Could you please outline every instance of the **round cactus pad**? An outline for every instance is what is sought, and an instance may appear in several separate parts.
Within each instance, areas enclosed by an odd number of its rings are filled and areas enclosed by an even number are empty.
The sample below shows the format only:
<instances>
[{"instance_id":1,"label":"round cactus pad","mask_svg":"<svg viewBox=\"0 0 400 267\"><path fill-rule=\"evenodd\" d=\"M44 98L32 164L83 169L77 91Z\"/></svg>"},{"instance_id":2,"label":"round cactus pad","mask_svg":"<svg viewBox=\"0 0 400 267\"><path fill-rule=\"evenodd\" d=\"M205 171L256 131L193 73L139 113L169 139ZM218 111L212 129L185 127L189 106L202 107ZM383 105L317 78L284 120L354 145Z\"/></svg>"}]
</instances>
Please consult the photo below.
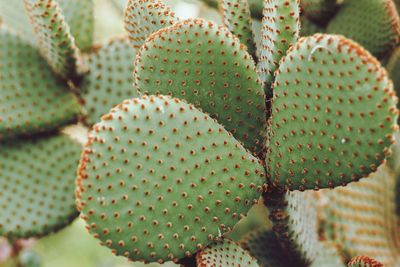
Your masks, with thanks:
<instances>
[{"instance_id":1,"label":"round cactus pad","mask_svg":"<svg viewBox=\"0 0 400 267\"><path fill-rule=\"evenodd\" d=\"M48 136L46 135L29 139L8 140L0 142L0 186L1 190L0 195L0 236L5 236L9 238L25 238L44 235L59 229L70 223L78 214L75 206L74 189L74 183L81 150L82 146L63 134Z\"/></svg>"},{"instance_id":2,"label":"round cactus pad","mask_svg":"<svg viewBox=\"0 0 400 267\"><path fill-rule=\"evenodd\" d=\"M184 21L162 30L149 37L143 47L139 50L135 69L136 87L141 93L153 94L173 95L195 105L214 118L243 143L246 148L257 154L263 150L263 142L265 138L265 127L266 123L265 100L263 89L258 77L253 59L236 37L231 34L227 28L218 26L211 22L197 19Z\"/></svg>"},{"instance_id":3,"label":"round cactus pad","mask_svg":"<svg viewBox=\"0 0 400 267\"><path fill-rule=\"evenodd\" d=\"M124 100L137 96L136 90L132 87L133 79L132 75L133 67L133 62L135 57L136 51L131 45L127 37L123 37L114 39L107 44L95 50L89 54L86 64L88 67L88 72L83 76L80 88L80 96L83 101L83 104L86 111L86 122L91 125L99 121L101 116L107 113L110 109Z\"/></svg>"},{"instance_id":4,"label":"round cactus pad","mask_svg":"<svg viewBox=\"0 0 400 267\"><path fill-rule=\"evenodd\" d=\"M236 243L228 239L223 239L225 240L220 240L206 248L197 254L196 259L197 263L197 267L224 267L228 266L233 267L258 267L260 266L255 258L251 257L249 253L242 248Z\"/></svg>"},{"instance_id":5,"label":"round cactus pad","mask_svg":"<svg viewBox=\"0 0 400 267\"><path fill-rule=\"evenodd\" d=\"M79 103L65 83L56 77L47 63L41 56L38 51L23 39L15 34L8 31L4 28L0 28L0 139L11 137L17 135L23 135L52 130L64 125L71 123L77 120L80 109Z\"/></svg>"},{"instance_id":6,"label":"round cactus pad","mask_svg":"<svg viewBox=\"0 0 400 267\"><path fill-rule=\"evenodd\" d=\"M329 23L327 27L327 33L341 34L355 41L360 44L373 54L380 57L384 56L391 53L392 49L399 45L400 39L400 19L393 0L344 0L337 13Z\"/></svg>"},{"instance_id":7,"label":"round cactus pad","mask_svg":"<svg viewBox=\"0 0 400 267\"><path fill-rule=\"evenodd\" d=\"M125 28L129 34L132 43L134 48L140 48L145 41L147 37L158 30L172 25L178 22L179 20L171 10L160 0L129 0L125 12Z\"/></svg>"},{"instance_id":8,"label":"round cactus pad","mask_svg":"<svg viewBox=\"0 0 400 267\"><path fill-rule=\"evenodd\" d=\"M393 90L393 86L384 69L375 58L357 44L341 36L317 34L311 37L302 38L281 62L273 88L272 117L270 121L267 163L270 182L276 186L294 190L317 189L343 185L369 175L383 162L393 139L393 132L397 129L396 120L398 112L396 108L397 99Z\"/></svg>"},{"instance_id":9,"label":"round cactus pad","mask_svg":"<svg viewBox=\"0 0 400 267\"><path fill-rule=\"evenodd\" d=\"M81 159L77 189L78 205L89 230L116 254L125 256L133 260L152 262L174 261L189 256L208 245L217 237L234 226L241 216L247 212L260 196L264 188L265 177L262 164L248 152L221 126L207 115L180 100L162 96L145 96L126 101L115 108L93 127Z\"/></svg>"}]
</instances>

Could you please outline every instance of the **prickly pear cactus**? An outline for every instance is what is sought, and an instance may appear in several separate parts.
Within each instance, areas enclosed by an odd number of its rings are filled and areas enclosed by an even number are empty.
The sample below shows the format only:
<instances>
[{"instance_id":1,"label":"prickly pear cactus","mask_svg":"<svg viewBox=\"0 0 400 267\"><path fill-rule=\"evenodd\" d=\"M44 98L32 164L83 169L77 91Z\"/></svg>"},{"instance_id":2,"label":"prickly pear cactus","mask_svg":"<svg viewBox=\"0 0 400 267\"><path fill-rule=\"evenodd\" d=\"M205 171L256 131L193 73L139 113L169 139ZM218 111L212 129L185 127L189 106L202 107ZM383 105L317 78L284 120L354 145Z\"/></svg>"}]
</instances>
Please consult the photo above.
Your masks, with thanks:
<instances>
[{"instance_id":1,"label":"prickly pear cactus","mask_svg":"<svg viewBox=\"0 0 400 267\"><path fill-rule=\"evenodd\" d=\"M265 179L263 168L259 161L248 152L218 123L194 107L179 100L159 95L137 98L124 102L102 117L102 121L94 126L82 156L80 165L77 191L78 207L82 214L82 218L87 221L88 229L116 254L126 256L133 260L160 262L179 259L192 254L210 244L217 235L230 229L259 197L263 190Z\"/></svg>"},{"instance_id":2,"label":"prickly pear cactus","mask_svg":"<svg viewBox=\"0 0 400 267\"><path fill-rule=\"evenodd\" d=\"M263 153L263 141L266 135L265 126L266 117L265 110L265 98L261 83L256 72L255 62L238 39L229 32L227 28L219 27L211 22L199 19L191 20L191 19L176 24L153 34L146 42L138 52L135 67L135 86L140 93L149 94L158 94L171 95L185 100L208 113L220 123L249 149L256 154ZM174 53L170 54L173 48Z\"/></svg>"},{"instance_id":3,"label":"prickly pear cactus","mask_svg":"<svg viewBox=\"0 0 400 267\"><path fill-rule=\"evenodd\" d=\"M230 240L222 240L215 243L201 251L197 256L197 267L222 267L227 266L238 267L243 266L256 267L260 266L255 259L250 256L247 251L243 250L239 245L235 243Z\"/></svg>"},{"instance_id":4,"label":"prickly pear cactus","mask_svg":"<svg viewBox=\"0 0 400 267\"><path fill-rule=\"evenodd\" d=\"M270 122L270 137L267 144L268 150L267 163L270 182L277 186L293 190L318 189L343 185L369 175L383 162L393 139L392 133L397 129L397 118L396 99L392 83L378 61L356 43L337 35L315 35L300 39L281 62L273 88L274 92Z\"/></svg>"},{"instance_id":5,"label":"prickly pear cactus","mask_svg":"<svg viewBox=\"0 0 400 267\"><path fill-rule=\"evenodd\" d=\"M220 11L212 20L195 17L186 19L188 14L204 14L209 8L191 1L182 6L198 8L196 12L183 13L179 1L147 0L110 0L107 7L117 6L119 11L96 7L105 1L83 0L0 0L0 235L6 237L12 248L10 257L23 258L19 238L41 237L57 231L70 224L79 214L88 231L113 253L134 261L171 265L168 260L185 267L234 266L290 267L400 266L400 248L400 167L397 101L400 22L395 0L240 0L202 0ZM119 20L111 22L126 32L101 44L96 40L110 19L107 12L115 12ZM83 150L76 138L85 143ZM18 266L29 267L22 260Z\"/></svg>"},{"instance_id":6,"label":"prickly pear cactus","mask_svg":"<svg viewBox=\"0 0 400 267\"><path fill-rule=\"evenodd\" d=\"M52 134L33 138L1 141L0 146L0 169L1 174L0 185L2 189L0 196L1 207L0 212L0 235L10 238L17 238L35 236L41 236L57 230L70 223L77 215L74 198L74 191L75 169L80 157L81 145L63 134Z\"/></svg>"}]
</instances>

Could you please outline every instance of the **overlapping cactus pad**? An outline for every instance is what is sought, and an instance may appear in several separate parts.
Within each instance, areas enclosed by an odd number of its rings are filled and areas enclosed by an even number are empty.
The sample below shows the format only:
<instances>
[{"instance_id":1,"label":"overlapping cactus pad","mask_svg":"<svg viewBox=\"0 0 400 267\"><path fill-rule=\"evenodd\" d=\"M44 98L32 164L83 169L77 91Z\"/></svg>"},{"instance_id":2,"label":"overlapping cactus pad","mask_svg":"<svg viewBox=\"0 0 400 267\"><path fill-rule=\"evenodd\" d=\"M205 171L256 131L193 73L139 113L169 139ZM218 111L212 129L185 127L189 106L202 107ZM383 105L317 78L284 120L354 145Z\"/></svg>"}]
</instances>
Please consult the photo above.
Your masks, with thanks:
<instances>
[{"instance_id":1,"label":"overlapping cactus pad","mask_svg":"<svg viewBox=\"0 0 400 267\"><path fill-rule=\"evenodd\" d=\"M137 96L136 90L132 87L133 79L132 70L133 72L133 63L136 52L132 47L127 37L120 37L112 40L107 44L97 48L89 54L86 64L88 68L88 72L83 77L80 86L80 96L83 101L83 105L86 111L86 122L91 125L99 121L101 116L107 113L110 109L124 100Z\"/></svg>"},{"instance_id":2,"label":"overlapping cactus pad","mask_svg":"<svg viewBox=\"0 0 400 267\"><path fill-rule=\"evenodd\" d=\"M263 141L265 137L266 114L265 107L265 99L262 87L257 75L254 62L244 46L224 27L219 27L212 22L196 19L178 23L171 27L161 30L150 37L139 51L135 69L136 87L141 93L170 95L183 99L208 113L229 131L249 149L256 154L260 153L263 149Z\"/></svg>"},{"instance_id":3,"label":"overlapping cactus pad","mask_svg":"<svg viewBox=\"0 0 400 267\"><path fill-rule=\"evenodd\" d=\"M163 96L147 96L126 101L115 108L93 127L80 164L77 192L79 207L90 231L117 254L126 256L133 260L158 261L176 260L192 254L210 244L218 235L230 229L259 197L264 187L265 177L262 166L257 159L252 156L221 126L207 115L190 105L178 100Z\"/></svg>"},{"instance_id":4,"label":"overlapping cactus pad","mask_svg":"<svg viewBox=\"0 0 400 267\"><path fill-rule=\"evenodd\" d=\"M274 185L292 190L316 189L343 185L369 175L382 163L393 140L393 133L397 128L396 124L397 112L396 105L397 99L393 90L393 86L386 73L375 58L357 44L340 36L332 35L313 35L315 36L302 38L288 53L286 57L281 63L273 88L274 92L267 160L270 180Z\"/></svg>"},{"instance_id":5,"label":"overlapping cactus pad","mask_svg":"<svg viewBox=\"0 0 400 267\"><path fill-rule=\"evenodd\" d=\"M245 266L252 267L256 267L260 266L255 258L253 258L244 250L237 244L228 239L218 241L201 251L197 256L197 266L200 267L226 267L224 266L239 267Z\"/></svg>"},{"instance_id":6,"label":"overlapping cactus pad","mask_svg":"<svg viewBox=\"0 0 400 267\"><path fill-rule=\"evenodd\" d=\"M227 0L222 0L221 3L221 8L223 16L225 26L235 35L239 38L242 44L246 45L249 53L255 56L256 50L256 46L254 42L254 35L252 30L252 26L250 10L248 2L239 0L235 1Z\"/></svg>"},{"instance_id":7,"label":"overlapping cactus pad","mask_svg":"<svg viewBox=\"0 0 400 267\"><path fill-rule=\"evenodd\" d=\"M0 28L0 135L0 139L18 135L24 135L56 129L56 128L76 121L80 110L76 97L72 94L67 85L54 75L46 62L41 56L38 51L21 37L3 28Z\"/></svg>"},{"instance_id":8,"label":"overlapping cactus pad","mask_svg":"<svg viewBox=\"0 0 400 267\"><path fill-rule=\"evenodd\" d=\"M66 22L59 4L54 0L25 0L25 7L34 28L35 35L37 39L40 52L55 72L63 78L76 78L77 74L77 50L74 39L71 34L69 26Z\"/></svg>"},{"instance_id":9,"label":"overlapping cactus pad","mask_svg":"<svg viewBox=\"0 0 400 267\"><path fill-rule=\"evenodd\" d=\"M329 33L343 34L347 37L352 39L364 46L369 51L373 54L380 57L388 53L390 53L393 48L399 45L400 39L400 20L395 5L392 0L344 0L337 13L329 23L327 29Z\"/></svg>"},{"instance_id":10,"label":"overlapping cactus pad","mask_svg":"<svg viewBox=\"0 0 400 267\"><path fill-rule=\"evenodd\" d=\"M147 37L154 32L162 28L170 26L179 21L175 15L162 1L158 0L129 0L128 5L125 12L125 27L128 32L133 45L136 48L140 48L144 42Z\"/></svg>"},{"instance_id":11,"label":"overlapping cactus pad","mask_svg":"<svg viewBox=\"0 0 400 267\"><path fill-rule=\"evenodd\" d=\"M266 0L263 11L264 16L262 23L262 47L259 65L258 67L261 74L260 75L266 86L266 90L270 96L270 86L274 80L274 71L278 68L280 59L285 55L288 48L296 42L300 32L300 25L299 21L300 17L299 0L291 0L287 1L275 0Z\"/></svg>"},{"instance_id":12,"label":"overlapping cactus pad","mask_svg":"<svg viewBox=\"0 0 400 267\"><path fill-rule=\"evenodd\" d=\"M75 207L74 194L74 180L82 146L68 137L60 134L52 134L28 139L5 140L0 142L0 186L1 190L0 195L0 235L9 238L39 236L52 232L70 223L78 214Z\"/></svg>"},{"instance_id":13,"label":"overlapping cactus pad","mask_svg":"<svg viewBox=\"0 0 400 267\"><path fill-rule=\"evenodd\" d=\"M93 42L94 22L94 0L56 0L60 7L64 16L65 20L69 24L71 34L74 38L77 47L78 47L82 50L87 50L91 48Z\"/></svg>"}]
</instances>

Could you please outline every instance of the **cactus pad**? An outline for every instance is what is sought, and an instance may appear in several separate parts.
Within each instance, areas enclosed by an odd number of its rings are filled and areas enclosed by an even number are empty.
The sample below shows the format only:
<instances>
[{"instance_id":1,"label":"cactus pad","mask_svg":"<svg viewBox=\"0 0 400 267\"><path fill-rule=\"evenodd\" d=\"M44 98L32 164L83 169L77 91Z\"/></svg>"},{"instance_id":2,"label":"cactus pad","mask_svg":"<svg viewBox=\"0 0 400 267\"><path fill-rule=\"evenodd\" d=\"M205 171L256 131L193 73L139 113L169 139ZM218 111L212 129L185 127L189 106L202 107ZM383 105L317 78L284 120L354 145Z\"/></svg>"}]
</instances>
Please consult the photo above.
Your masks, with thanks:
<instances>
[{"instance_id":1,"label":"cactus pad","mask_svg":"<svg viewBox=\"0 0 400 267\"><path fill-rule=\"evenodd\" d=\"M220 2L223 18L224 24L232 33L238 37L242 44L245 44L249 53L254 56L256 55L256 46L254 42L254 37L252 29L252 24L250 11L248 1L238 0L233 1L231 0L221 0Z\"/></svg>"},{"instance_id":2,"label":"cactus pad","mask_svg":"<svg viewBox=\"0 0 400 267\"><path fill-rule=\"evenodd\" d=\"M59 5L55 0L25 0L25 7L34 28L35 35L37 39L40 52L47 61L54 71L56 73L65 79L73 79L77 77L76 67L77 57L77 49L73 38L70 32L70 28L66 22Z\"/></svg>"},{"instance_id":3,"label":"cactus pad","mask_svg":"<svg viewBox=\"0 0 400 267\"><path fill-rule=\"evenodd\" d=\"M399 44L400 38L400 20L394 4L392 0L346 0L342 3L338 12L330 22L327 28L327 32L330 33L341 34L359 43L374 55L380 57L390 52L395 46Z\"/></svg>"},{"instance_id":4,"label":"cactus pad","mask_svg":"<svg viewBox=\"0 0 400 267\"><path fill-rule=\"evenodd\" d=\"M147 37L158 30L172 25L178 22L178 19L172 11L160 0L129 0L127 6L125 13L125 27L129 34L132 43L135 48L140 48L145 41Z\"/></svg>"},{"instance_id":5,"label":"cactus pad","mask_svg":"<svg viewBox=\"0 0 400 267\"><path fill-rule=\"evenodd\" d=\"M228 230L247 212L263 191L265 179L262 165L241 146L226 130L207 115L180 100L162 96L144 96L120 104L103 117L102 121L94 126L83 154L78 172L79 176L77 189L78 205L89 230L116 254L125 256L133 260L152 262L174 261L190 255L210 244L219 234Z\"/></svg>"},{"instance_id":6,"label":"cactus pad","mask_svg":"<svg viewBox=\"0 0 400 267\"><path fill-rule=\"evenodd\" d=\"M385 266L381 263L375 260L365 256L356 256L358 257L354 257L348 264L348 267L383 267Z\"/></svg>"},{"instance_id":7,"label":"cactus pad","mask_svg":"<svg viewBox=\"0 0 400 267\"><path fill-rule=\"evenodd\" d=\"M241 267L245 266L250 267L259 267L257 260L250 256L249 253L242 248L236 243L228 239L224 239L216 242L203 250L197 254L196 259L197 263L197 267L224 267L228 266L233 267Z\"/></svg>"},{"instance_id":8,"label":"cactus pad","mask_svg":"<svg viewBox=\"0 0 400 267\"><path fill-rule=\"evenodd\" d=\"M3 28L0 28L0 133L0 139L16 135L47 131L72 122L76 121L80 110L78 102L69 89L63 82L56 78L47 64L36 49L20 37L10 32Z\"/></svg>"},{"instance_id":9,"label":"cactus pad","mask_svg":"<svg viewBox=\"0 0 400 267\"><path fill-rule=\"evenodd\" d=\"M76 177L76 171L82 147L67 136L59 134L60 135L44 136L27 139L6 140L0 142L0 188L2 188L0 195L0 235L10 238L18 238L44 235L59 229L71 222L78 214L75 207L74 192L74 181Z\"/></svg>"},{"instance_id":10,"label":"cactus pad","mask_svg":"<svg viewBox=\"0 0 400 267\"><path fill-rule=\"evenodd\" d=\"M386 266L399 266L395 264L399 258L399 253L400 249L399 244L400 236L398 218L395 211L396 207L395 200L395 185L397 177L388 166L385 164L379 167L378 171L366 179L360 181L349 185L343 188L338 188L328 192L324 192L324 196L328 197L326 202L330 204L325 207L326 217L323 230L326 239L338 244L341 254L347 256L348 260L359 255L367 255L381 262Z\"/></svg>"},{"instance_id":11,"label":"cactus pad","mask_svg":"<svg viewBox=\"0 0 400 267\"><path fill-rule=\"evenodd\" d=\"M254 62L242 44L224 27L218 27L211 22L197 19L184 21L173 26L162 30L152 35L138 53L135 72L137 91L148 94L157 94L170 95L183 99L208 113L227 129L251 151L257 153L263 150L263 142L265 138L265 102L263 89L257 75Z\"/></svg>"},{"instance_id":12,"label":"cactus pad","mask_svg":"<svg viewBox=\"0 0 400 267\"><path fill-rule=\"evenodd\" d=\"M296 42L300 32L300 21L299 0L290 0L286 1L276 0L265 0L263 13L264 15L262 23L262 44L260 60L258 66L262 80L265 84L267 94L271 96L270 86L273 82L275 70L278 68L280 59L285 55L290 46Z\"/></svg>"},{"instance_id":13,"label":"cactus pad","mask_svg":"<svg viewBox=\"0 0 400 267\"><path fill-rule=\"evenodd\" d=\"M393 91L393 86L386 73L377 60L357 44L341 36L317 34L311 37L302 38L281 63L274 85L274 93L267 161L270 182L276 186L294 190L317 189L343 185L369 175L382 163L393 140L393 132L397 129L396 120L397 114L396 103L397 99Z\"/></svg>"},{"instance_id":14,"label":"cactus pad","mask_svg":"<svg viewBox=\"0 0 400 267\"><path fill-rule=\"evenodd\" d=\"M66 21L70 28L71 33L75 40L76 46L82 50L87 50L91 48L93 42L94 26L94 0L56 0L59 4L61 8Z\"/></svg>"},{"instance_id":15,"label":"cactus pad","mask_svg":"<svg viewBox=\"0 0 400 267\"><path fill-rule=\"evenodd\" d=\"M132 75L133 67L133 63L136 52L129 42L128 38L123 37L114 39L102 47L95 49L88 57L87 64L89 72L84 75L80 86L82 99L86 110L86 122L91 125L99 121L101 116L107 113L110 109L124 100L137 96L136 90L132 87L133 79Z\"/></svg>"}]
</instances>

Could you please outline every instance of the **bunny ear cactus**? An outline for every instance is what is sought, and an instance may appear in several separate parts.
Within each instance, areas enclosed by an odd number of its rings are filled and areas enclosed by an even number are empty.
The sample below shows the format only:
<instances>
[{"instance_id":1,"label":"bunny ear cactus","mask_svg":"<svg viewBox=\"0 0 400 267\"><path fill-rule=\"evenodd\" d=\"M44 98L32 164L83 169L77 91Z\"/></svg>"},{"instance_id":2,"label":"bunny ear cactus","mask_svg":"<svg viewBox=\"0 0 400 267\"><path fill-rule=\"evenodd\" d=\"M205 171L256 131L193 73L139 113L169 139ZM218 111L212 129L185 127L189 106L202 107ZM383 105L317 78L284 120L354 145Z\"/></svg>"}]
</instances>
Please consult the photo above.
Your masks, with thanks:
<instances>
[{"instance_id":1,"label":"bunny ear cactus","mask_svg":"<svg viewBox=\"0 0 400 267\"><path fill-rule=\"evenodd\" d=\"M252 30L252 26L251 17L249 6L247 1L243 1L239 0L235 1L226 0L222 0L220 3L220 8L222 12L223 17L225 26L235 35L237 36L242 44L246 45L249 53L255 57L256 53L256 46L254 42L254 35Z\"/></svg>"},{"instance_id":2,"label":"bunny ear cactus","mask_svg":"<svg viewBox=\"0 0 400 267\"><path fill-rule=\"evenodd\" d=\"M0 184L2 191L0 195L0 235L12 239L24 237L41 236L57 230L68 224L78 215L75 207L74 192L75 169L80 157L81 145L62 134L41 135L30 139L26 138L2 140L0 144L0 171L1 175Z\"/></svg>"},{"instance_id":3,"label":"bunny ear cactus","mask_svg":"<svg viewBox=\"0 0 400 267\"><path fill-rule=\"evenodd\" d=\"M299 0L290 0L286 1L274 0L266 0L264 4L262 26L262 45L258 67L262 81L265 83L265 90L269 99L272 94L270 87L274 80L274 71L278 68L280 59L286 55L286 51L296 42L300 31L300 19Z\"/></svg>"},{"instance_id":4,"label":"bunny ear cactus","mask_svg":"<svg viewBox=\"0 0 400 267\"><path fill-rule=\"evenodd\" d=\"M257 75L254 61L243 45L226 28L217 26L213 23L198 19L181 22L157 32L150 37L138 52L134 73L135 77L135 86L139 92L147 94L158 94L171 95L185 100L208 113L220 123L238 139L243 142L244 146L255 154L263 153L263 141L265 137L265 96L260 82Z\"/></svg>"},{"instance_id":5,"label":"bunny ear cactus","mask_svg":"<svg viewBox=\"0 0 400 267\"><path fill-rule=\"evenodd\" d=\"M399 45L400 39L400 19L393 0L344 0L336 14L327 26L327 32L332 33L345 35L347 37L359 43L374 55L381 58L388 54L390 54L395 47Z\"/></svg>"},{"instance_id":6,"label":"bunny ear cactus","mask_svg":"<svg viewBox=\"0 0 400 267\"><path fill-rule=\"evenodd\" d=\"M123 100L137 96L136 91L132 88L133 78L132 74L134 57L136 52L127 37L120 37L112 40L108 43L100 47L97 47L90 52L87 57L86 64L88 70L82 78L80 86L80 97L84 105L86 111L85 122L91 126L98 121L100 117L108 112L110 108L118 104Z\"/></svg>"},{"instance_id":7,"label":"bunny ear cactus","mask_svg":"<svg viewBox=\"0 0 400 267\"><path fill-rule=\"evenodd\" d=\"M133 260L152 262L174 261L193 254L211 243L220 233L228 230L247 212L263 191L265 175L259 160L250 155L222 126L208 116L192 106L181 101L160 95L137 98L123 102L102 118L102 121L94 126L81 159L77 190L78 206L82 213L82 218L87 221L88 229L117 255L123 255Z\"/></svg>"},{"instance_id":8,"label":"bunny ear cactus","mask_svg":"<svg viewBox=\"0 0 400 267\"><path fill-rule=\"evenodd\" d=\"M59 5L55 0L24 0L26 11L34 28L35 35L37 39L39 50L53 70L56 73L65 79L71 78L75 78L78 76L76 67L77 65L77 56L78 51L74 39L71 34L69 25L66 22Z\"/></svg>"},{"instance_id":9,"label":"bunny ear cactus","mask_svg":"<svg viewBox=\"0 0 400 267\"><path fill-rule=\"evenodd\" d=\"M67 85L53 74L46 62L35 48L21 37L0 26L0 110L2 111L0 115L0 139L21 135L27 135L40 132L50 131L76 121L80 110L78 102L76 98L69 89Z\"/></svg>"},{"instance_id":10,"label":"bunny ear cactus","mask_svg":"<svg viewBox=\"0 0 400 267\"><path fill-rule=\"evenodd\" d=\"M251 267L258 267L260 266L255 258L251 257L247 251L243 250L239 245L228 239L224 239L216 242L203 250L197 254L197 267L223 267L227 266L236 267L246 266Z\"/></svg>"},{"instance_id":11,"label":"bunny ear cactus","mask_svg":"<svg viewBox=\"0 0 400 267\"><path fill-rule=\"evenodd\" d=\"M316 35L300 39L281 62L273 87L272 112L270 120L270 132L267 161L269 181L276 186L292 190L318 189L343 185L369 175L383 162L393 139L393 133L397 128L397 99L393 90L393 84L388 78L386 72L375 58L357 44L340 36L332 35Z\"/></svg>"},{"instance_id":12,"label":"bunny ear cactus","mask_svg":"<svg viewBox=\"0 0 400 267\"><path fill-rule=\"evenodd\" d=\"M74 38L76 46L83 51L87 51L91 48L93 43L94 23L94 0L56 0L60 7L64 16L65 20L69 25L71 34Z\"/></svg>"},{"instance_id":13,"label":"bunny ear cactus","mask_svg":"<svg viewBox=\"0 0 400 267\"><path fill-rule=\"evenodd\" d=\"M128 32L134 48L140 48L148 36L154 32L162 28L175 24L178 20L175 15L162 1L158 0L129 0L125 12L125 27Z\"/></svg>"}]
</instances>

